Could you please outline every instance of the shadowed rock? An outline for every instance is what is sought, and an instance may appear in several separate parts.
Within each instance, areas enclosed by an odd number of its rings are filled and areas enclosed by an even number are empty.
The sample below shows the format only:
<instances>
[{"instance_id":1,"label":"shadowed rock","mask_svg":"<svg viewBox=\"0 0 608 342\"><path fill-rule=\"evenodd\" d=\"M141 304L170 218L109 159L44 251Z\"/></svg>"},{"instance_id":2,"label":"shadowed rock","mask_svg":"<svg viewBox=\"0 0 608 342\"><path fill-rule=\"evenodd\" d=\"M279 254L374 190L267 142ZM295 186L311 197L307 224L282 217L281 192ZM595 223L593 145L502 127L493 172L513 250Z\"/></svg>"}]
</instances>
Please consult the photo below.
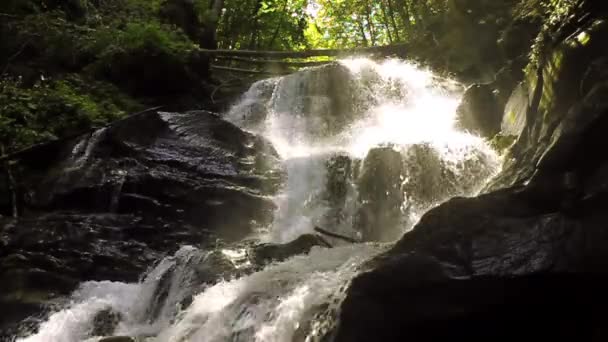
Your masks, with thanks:
<instances>
[{"instance_id":1,"label":"shadowed rock","mask_svg":"<svg viewBox=\"0 0 608 342\"><path fill-rule=\"evenodd\" d=\"M24 216L17 219L0 219L0 278L14 280L0 284L1 302L11 307L14 314L7 323L13 322L41 309L49 299L68 294L81 282L89 280L135 281L154 261L184 245L206 246L219 238L229 241L241 239L272 220L275 204L268 198L281 186L283 171L274 148L265 140L242 130L209 112L190 112L186 113L150 113L132 117L86 136L33 150L20 163L26 171L19 174Z\"/></svg>"}]
</instances>

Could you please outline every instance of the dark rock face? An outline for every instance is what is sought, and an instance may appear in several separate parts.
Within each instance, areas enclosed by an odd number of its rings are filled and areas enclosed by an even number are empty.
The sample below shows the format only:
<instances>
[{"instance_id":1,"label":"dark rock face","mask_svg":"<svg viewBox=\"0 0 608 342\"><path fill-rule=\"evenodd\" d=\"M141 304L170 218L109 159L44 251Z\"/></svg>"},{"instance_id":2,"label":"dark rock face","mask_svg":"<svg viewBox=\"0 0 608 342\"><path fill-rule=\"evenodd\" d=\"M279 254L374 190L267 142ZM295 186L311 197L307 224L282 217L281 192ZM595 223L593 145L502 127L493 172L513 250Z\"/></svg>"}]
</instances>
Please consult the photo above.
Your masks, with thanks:
<instances>
[{"instance_id":1,"label":"dark rock face","mask_svg":"<svg viewBox=\"0 0 608 342\"><path fill-rule=\"evenodd\" d=\"M463 129L480 135L487 138L491 138L499 132L501 127L502 113L502 109L496 97L493 92L495 90L489 85L481 85L477 84L468 88L464 95L461 103L457 111L459 126Z\"/></svg>"},{"instance_id":2,"label":"dark rock face","mask_svg":"<svg viewBox=\"0 0 608 342\"><path fill-rule=\"evenodd\" d=\"M557 177L575 169L585 169L594 168L588 164L600 163L604 158L604 153L598 149L601 139L596 132L601 132L606 126L602 117L606 110L603 85L607 80L606 75L596 70L608 53L608 48L602 43L608 36L608 26L604 21L592 18L584 22L578 35L573 35L556 45L554 49L546 53L540 66L531 66L524 82L513 93L506 107L502 123L503 131L508 134L518 136L516 143L511 149L501 174L489 188L496 189L513 185L521 185L535 175L542 175ZM585 175L588 171L577 172L578 176Z\"/></svg>"},{"instance_id":3,"label":"dark rock face","mask_svg":"<svg viewBox=\"0 0 608 342\"><path fill-rule=\"evenodd\" d=\"M101 311L94 316L93 321L93 328L91 334L93 336L108 336L113 334L121 320L121 316L119 313L115 312L110 309L106 309Z\"/></svg>"},{"instance_id":4,"label":"dark rock face","mask_svg":"<svg viewBox=\"0 0 608 342\"><path fill-rule=\"evenodd\" d=\"M169 113L151 114L128 120L110 128L101 130L65 148L65 155L53 164L49 171L41 175L35 173L25 181L34 185L28 193L27 206L35 210L77 210L89 212L137 213L149 219L160 218L187 223L214 230L225 234L235 238L243 237L250 232L252 220L262 225L272 218L273 204L264 197L277 189L282 178L277 155L269 143L243 131L208 112L192 112L187 114Z\"/></svg>"},{"instance_id":5,"label":"dark rock face","mask_svg":"<svg viewBox=\"0 0 608 342\"><path fill-rule=\"evenodd\" d=\"M333 229L345 223L348 224L355 206L355 189L354 185L355 181L359 176L359 168L361 161L342 154L337 154L330 157L325 164L327 175L324 199L330 207L323 223L324 227Z\"/></svg>"},{"instance_id":6,"label":"dark rock face","mask_svg":"<svg viewBox=\"0 0 608 342\"><path fill-rule=\"evenodd\" d=\"M592 341L594 334L606 334L601 316L608 297L602 288L608 284L607 268L608 234L603 223L608 219L604 205L594 207L579 202L581 209L575 217L556 208L536 208L538 192L527 189L511 189L471 199L454 199L428 213L411 233L407 234L388 254L374 261L375 269L356 278L342 307L341 321L337 336L337 341L366 341L371 340L398 341L408 339L435 341L445 338L458 339L483 338L505 341L522 336L560 339L566 336L582 341Z\"/></svg>"},{"instance_id":7,"label":"dark rock face","mask_svg":"<svg viewBox=\"0 0 608 342\"><path fill-rule=\"evenodd\" d=\"M326 136L340 132L344 127L351 123L356 114L353 104L355 96L353 92L351 72L344 66L336 63L295 73L284 77L278 84L274 98L276 110L280 112L295 112L304 117L314 116L314 120L310 120L309 134L313 136Z\"/></svg>"},{"instance_id":8,"label":"dark rock face","mask_svg":"<svg viewBox=\"0 0 608 342\"><path fill-rule=\"evenodd\" d=\"M135 281L153 262L182 245L205 245L219 238L228 241L238 240L248 235L259 225L266 224L272 220L274 205L269 198L280 186L283 174L276 152L268 142L244 131L208 112L150 113L130 118L81 138L30 152L21 163L28 171L19 175L23 216L19 220L6 219L0 220L0 277L14 281L0 283L0 302L12 308L13 318L7 319L9 324L39 310L48 299L70 293L81 281L94 280Z\"/></svg>"},{"instance_id":9,"label":"dark rock face","mask_svg":"<svg viewBox=\"0 0 608 342\"><path fill-rule=\"evenodd\" d=\"M401 207L404 201L404 194L400 185L404 177L404 162L401 153L389 147L371 149L362 163L361 172L358 180L359 200L360 206L357 214L356 225L361 233L363 241L389 241L395 238L399 231L397 227L402 218Z\"/></svg>"}]
</instances>

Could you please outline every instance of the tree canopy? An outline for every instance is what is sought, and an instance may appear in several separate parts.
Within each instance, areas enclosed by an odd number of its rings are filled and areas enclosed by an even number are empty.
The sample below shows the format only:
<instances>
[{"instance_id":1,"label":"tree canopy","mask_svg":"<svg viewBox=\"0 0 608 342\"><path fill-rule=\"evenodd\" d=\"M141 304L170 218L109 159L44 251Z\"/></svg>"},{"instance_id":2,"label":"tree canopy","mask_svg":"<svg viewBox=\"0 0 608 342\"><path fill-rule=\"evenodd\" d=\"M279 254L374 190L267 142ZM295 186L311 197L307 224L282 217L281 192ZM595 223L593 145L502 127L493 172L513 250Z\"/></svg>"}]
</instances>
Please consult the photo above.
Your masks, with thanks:
<instances>
[{"instance_id":1,"label":"tree canopy","mask_svg":"<svg viewBox=\"0 0 608 342\"><path fill-rule=\"evenodd\" d=\"M369 48L387 45L407 46L408 58L417 58L432 66L474 79L496 73L496 67L503 64L505 58L512 59L528 52L541 26L556 26L568 19L581 0L1 0L0 5L0 144L9 152L29 145L105 124L130 112L157 105L175 105L188 109L216 104L217 93L233 94L243 90L237 84L251 78L233 77L226 80L219 75L249 68L249 77L262 77L268 74L268 63L283 73L328 60L326 56L302 54L283 58L257 56L253 59L210 56L204 53L208 49L302 51L317 49ZM232 81L237 85L233 90L225 85Z\"/></svg>"}]
</instances>

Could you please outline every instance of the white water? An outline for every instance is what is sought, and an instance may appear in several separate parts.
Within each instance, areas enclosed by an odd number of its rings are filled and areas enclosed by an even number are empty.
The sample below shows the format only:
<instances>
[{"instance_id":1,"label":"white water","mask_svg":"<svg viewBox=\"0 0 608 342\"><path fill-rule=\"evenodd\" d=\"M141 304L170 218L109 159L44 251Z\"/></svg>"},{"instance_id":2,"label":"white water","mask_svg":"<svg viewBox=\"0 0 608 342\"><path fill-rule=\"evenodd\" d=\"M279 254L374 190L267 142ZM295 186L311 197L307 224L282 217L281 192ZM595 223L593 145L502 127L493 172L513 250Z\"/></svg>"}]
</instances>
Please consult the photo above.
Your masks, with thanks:
<instances>
[{"instance_id":1,"label":"white water","mask_svg":"<svg viewBox=\"0 0 608 342\"><path fill-rule=\"evenodd\" d=\"M361 236L354 223L357 212L366 203L360 202L356 170L363 168L354 161L364 159L370 150L379 146L389 146L403 156L405 171L394 188L405 193L398 233L407 231L423 212L451 196L474 194L498 168L498 158L482 139L454 129L455 114L461 93L460 87L453 82L438 79L429 72L403 61L389 61L379 64L363 59L342 61L349 75L348 82L328 85L326 72L304 71L290 76L258 82L243 97L226 116L228 120L268 138L284 160L288 175L284 189L275 199L278 207L274 222L260 238L283 243L313 230L316 225L356 237ZM228 279L206 288L197 288L194 266L205 265L209 253L192 247L183 247L174 257L163 260L138 284L99 282L84 283L73 295L71 305L51 315L37 333L18 341L37 342L98 340L90 334L95 314L108 307L121 314L122 319L114 334L147 337L146 341L170 342L185 341L316 341L331 328L348 283L357 273L363 262L387 249L389 245L361 244L330 249L313 248L309 255L296 256L282 263L270 265L263 270L237 279ZM348 180L345 198L339 209L327 200L328 161L337 154L353 159L353 176ZM331 92L336 87L349 96L348 119L332 127L332 121L336 115ZM155 290L165 283L167 295L155 317L150 317L150 309L158 299ZM241 251L223 250L225 255L243 263ZM192 293L196 294L189 307L181 307L181 303ZM339 211L344 218L336 221L332 216Z\"/></svg>"},{"instance_id":2,"label":"white water","mask_svg":"<svg viewBox=\"0 0 608 342\"><path fill-rule=\"evenodd\" d=\"M256 84L227 115L227 119L268 138L285 161L288 171L288 180L284 190L276 199L279 210L266 238L277 243L289 241L305 233L312 233L314 226L324 226L330 209L322 197L326 187L326 169L323 165L331 155L338 153L361 159L373 148L388 145L401 152L408 163L408 157L414 157L408 151L413 146L429 146L438 157L438 165L408 165L410 179L403 179L403 184L420 182L419 177L433 172L439 176L433 182L446 183L449 179L441 179L442 168L452 171L456 177L453 191L438 195L431 203L410 203L412 210L404 214L402 232L406 232L425 210L453 196L475 194L486 180L497 172L500 163L498 157L481 138L455 129L456 111L462 92L462 87L452 81L438 78L429 71L410 63L398 60L389 60L379 64L366 59L351 59L340 61L351 73L351 82L337 85L351 92L354 118L339 131L331 134L314 134L325 130L322 118L336 116L330 105L332 100L327 86L328 72L316 73L301 72L284 78L263 81ZM334 230L353 236L358 236L350 221ZM267 108L267 116L263 121L258 120L260 108ZM355 189L349 199L352 203L357 194Z\"/></svg>"}]
</instances>

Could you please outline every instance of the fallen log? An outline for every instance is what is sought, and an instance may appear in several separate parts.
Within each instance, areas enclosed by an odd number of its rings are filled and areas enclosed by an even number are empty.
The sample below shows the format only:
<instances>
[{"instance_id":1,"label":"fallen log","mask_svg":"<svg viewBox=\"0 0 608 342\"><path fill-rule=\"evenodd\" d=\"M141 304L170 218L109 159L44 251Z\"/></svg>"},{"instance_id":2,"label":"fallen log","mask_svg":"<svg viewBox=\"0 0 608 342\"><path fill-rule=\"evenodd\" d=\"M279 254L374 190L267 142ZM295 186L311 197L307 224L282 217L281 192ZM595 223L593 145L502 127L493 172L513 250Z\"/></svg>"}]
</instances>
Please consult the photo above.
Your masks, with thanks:
<instances>
[{"instance_id":1,"label":"fallen log","mask_svg":"<svg viewBox=\"0 0 608 342\"><path fill-rule=\"evenodd\" d=\"M322 244L326 247L329 248L333 248L333 245L331 244L321 236L319 235L317 235L317 237Z\"/></svg>"},{"instance_id":2,"label":"fallen log","mask_svg":"<svg viewBox=\"0 0 608 342\"><path fill-rule=\"evenodd\" d=\"M279 60L257 59L253 59L242 57L217 57L216 60L221 61L236 62L240 62L249 64L264 65L275 65L283 67L289 67L302 68L307 67L320 66L328 64L333 63L333 61L321 61L299 62L287 61Z\"/></svg>"},{"instance_id":3,"label":"fallen log","mask_svg":"<svg viewBox=\"0 0 608 342\"><path fill-rule=\"evenodd\" d=\"M297 51L269 51L247 50L229 50L223 49L213 50L205 49L199 50L200 53L215 56L253 57L272 58L298 58L321 57L340 57L360 55L383 54L381 55L401 54L405 51L406 45L389 45L387 46L380 46L363 48L345 49L328 49Z\"/></svg>"},{"instance_id":4,"label":"fallen log","mask_svg":"<svg viewBox=\"0 0 608 342\"><path fill-rule=\"evenodd\" d=\"M314 230L319 233L328 236L335 238L352 243L358 243L361 241L356 240L356 239L331 232L328 231L318 227L314 227Z\"/></svg>"},{"instance_id":5,"label":"fallen log","mask_svg":"<svg viewBox=\"0 0 608 342\"><path fill-rule=\"evenodd\" d=\"M231 72L236 73L240 73L256 75L283 75L292 73L293 72L288 70L268 71L256 70L237 68L227 67L215 65L211 65L210 68L213 70Z\"/></svg>"}]
</instances>

